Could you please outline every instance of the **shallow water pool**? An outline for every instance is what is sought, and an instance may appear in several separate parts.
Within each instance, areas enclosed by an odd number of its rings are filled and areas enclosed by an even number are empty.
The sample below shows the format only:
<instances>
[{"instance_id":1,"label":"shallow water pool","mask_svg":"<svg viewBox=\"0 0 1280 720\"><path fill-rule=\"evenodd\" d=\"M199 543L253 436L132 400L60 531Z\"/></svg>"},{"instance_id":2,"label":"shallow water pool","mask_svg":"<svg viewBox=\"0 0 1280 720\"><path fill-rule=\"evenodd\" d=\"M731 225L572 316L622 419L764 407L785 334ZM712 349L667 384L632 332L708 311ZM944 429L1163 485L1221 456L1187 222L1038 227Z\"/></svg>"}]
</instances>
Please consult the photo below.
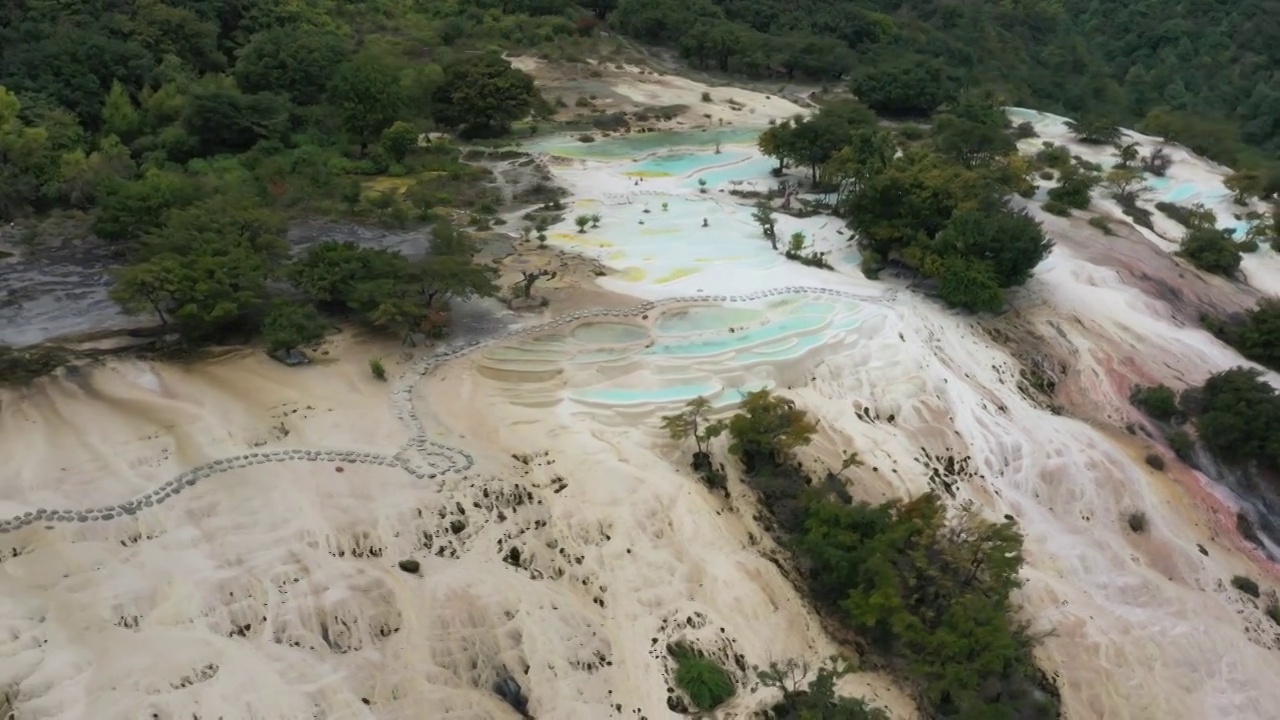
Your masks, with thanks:
<instances>
[{"instance_id":1,"label":"shallow water pool","mask_svg":"<svg viewBox=\"0 0 1280 720\"><path fill-rule=\"evenodd\" d=\"M644 327L622 323L595 322L577 326L570 332L569 337L576 342L589 345L594 344L621 345L641 342L649 338L649 333Z\"/></svg>"},{"instance_id":2,"label":"shallow water pool","mask_svg":"<svg viewBox=\"0 0 1280 720\"><path fill-rule=\"evenodd\" d=\"M731 307L696 307L663 313L655 322L655 330L664 335L678 335L712 331L723 331L727 328L757 322L765 317L763 311L751 308Z\"/></svg>"},{"instance_id":3,"label":"shallow water pool","mask_svg":"<svg viewBox=\"0 0 1280 720\"><path fill-rule=\"evenodd\" d=\"M679 151L675 152L659 154L633 164L626 169L628 174L647 176L669 176L682 177L690 175L707 168L727 164L740 164L749 159L751 155L744 151L734 152L708 153L704 151Z\"/></svg>"},{"instance_id":4,"label":"shallow water pool","mask_svg":"<svg viewBox=\"0 0 1280 720\"><path fill-rule=\"evenodd\" d=\"M614 405L626 405L683 402L698 396L713 396L721 392L721 387L713 383L671 386L660 388L597 388L578 390L571 393L574 399L587 402Z\"/></svg>"},{"instance_id":5,"label":"shallow water pool","mask_svg":"<svg viewBox=\"0 0 1280 720\"><path fill-rule=\"evenodd\" d=\"M749 129L708 129L692 131L667 131L618 135L604 138L588 143L581 142L573 134L556 134L532 141L522 146L527 150L565 157L584 159L612 160L643 157L649 154L674 148L714 148L718 141L722 147L737 145L753 144L761 131Z\"/></svg>"}]
</instances>

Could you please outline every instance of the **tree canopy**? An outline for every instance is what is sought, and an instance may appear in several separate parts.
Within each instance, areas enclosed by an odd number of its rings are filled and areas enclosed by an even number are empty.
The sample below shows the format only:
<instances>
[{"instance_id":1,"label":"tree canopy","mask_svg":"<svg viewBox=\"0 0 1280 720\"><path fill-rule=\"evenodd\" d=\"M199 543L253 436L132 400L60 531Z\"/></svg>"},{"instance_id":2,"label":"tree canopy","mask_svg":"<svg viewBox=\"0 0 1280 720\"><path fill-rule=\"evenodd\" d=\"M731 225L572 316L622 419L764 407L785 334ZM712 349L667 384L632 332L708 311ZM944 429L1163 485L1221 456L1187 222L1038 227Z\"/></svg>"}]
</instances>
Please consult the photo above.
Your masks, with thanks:
<instances>
[{"instance_id":1,"label":"tree canopy","mask_svg":"<svg viewBox=\"0 0 1280 720\"><path fill-rule=\"evenodd\" d=\"M761 389L745 395L737 413L729 419L730 452L744 464L746 484L760 494L761 505L775 518L779 543L796 551L798 567L816 600L919 688L922 700L921 716L958 719L1003 718L1049 719L1059 717L1057 702L1034 663L1031 638L1012 597L1021 586L1022 536L1012 520L992 523L967 504L951 511L941 496L930 493L908 500L874 505L835 500L800 469L794 454L810 442L817 426L804 410L786 398ZM783 689L783 702L775 711L775 717L883 717L861 702L841 702L821 685L809 687L826 701L808 709L796 686L787 684L787 669L776 665L760 675L763 682ZM832 681L836 675L819 673L821 683Z\"/></svg>"}]
</instances>

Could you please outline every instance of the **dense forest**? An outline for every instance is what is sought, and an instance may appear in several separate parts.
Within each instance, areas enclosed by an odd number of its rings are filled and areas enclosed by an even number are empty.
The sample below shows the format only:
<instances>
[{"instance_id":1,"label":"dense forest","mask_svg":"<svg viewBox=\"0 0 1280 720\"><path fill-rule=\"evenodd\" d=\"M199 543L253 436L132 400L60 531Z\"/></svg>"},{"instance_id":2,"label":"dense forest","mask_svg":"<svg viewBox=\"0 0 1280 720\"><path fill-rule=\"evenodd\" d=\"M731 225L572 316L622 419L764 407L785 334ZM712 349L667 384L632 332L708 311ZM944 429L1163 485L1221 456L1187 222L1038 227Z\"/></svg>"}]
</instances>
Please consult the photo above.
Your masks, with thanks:
<instances>
[{"instance_id":1,"label":"dense forest","mask_svg":"<svg viewBox=\"0 0 1280 720\"><path fill-rule=\"evenodd\" d=\"M1001 102L1137 126L1179 141L1232 166L1266 166L1280 158L1280 29L1263 3L1085 0L953 4L922 0L485 0L463 3L440 0L261 0L13 0L0 9L0 84L13 94L0 103L0 218L59 205L91 206L105 177L163 165L182 165L254 151L241 165L263 186L288 176L293 182L270 189L298 204L341 189L323 187L331 177L396 169L395 157L364 151L396 120L416 129L461 128L472 134L496 134L531 110L531 91L489 54L477 63L475 54L504 47L548 51L574 44L598 27L676 49L694 65L752 76L834 81L848 74L858 95L877 113L923 115L962 88L990 90ZM226 167L204 168L203 174L226 174Z\"/></svg>"},{"instance_id":2,"label":"dense forest","mask_svg":"<svg viewBox=\"0 0 1280 720\"><path fill-rule=\"evenodd\" d=\"M639 39L675 47L695 65L757 76L801 77L833 81L846 74L852 74L855 92L875 110L914 115L913 97L930 97L956 87L983 88L997 93L1003 102L1083 118L1103 118L1179 141L1227 166L1271 166L1280 156L1280 28L1274 20L1274 8L1256 0L1242 3L1153 0L1135 3L1112 0L1021 0L1014 2L943 3L936 0L620 0L615 4L602 0L591 5L607 11L611 27Z\"/></svg>"},{"instance_id":3,"label":"dense forest","mask_svg":"<svg viewBox=\"0 0 1280 720\"><path fill-rule=\"evenodd\" d=\"M761 145L781 161L809 169L813 183L839 191L834 210L855 225L871 275L887 260L910 266L949 303L975 310L999 310L1005 289L1022 283L1049 248L1038 226L1003 199L1029 190L1029 172L1062 173L1045 209L1065 213L1088 205L1088 189L1103 179L1067 166L1027 166L1018 159L1000 104L1020 104L1074 115L1084 129L1133 124L1249 170L1236 176L1263 197L1280 190L1276 123L1280 113L1280 34L1258 3L1211 5L1163 1L1132 5L1112 0L950 4L921 0L490 0L462 3L441 0L15 0L0 8L0 220L67 210L87 212L94 234L111 245L124 266L114 295L129 309L155 311L161 322L193 337L214 338L224 330L290 326L266 320L284 279L295 295L311 295L286 268L281 229L291 216L320 213L406 224L463 219L482 228L497 208L483 169L466 162L457 143L426 142L427 132L448 131L463 139L502 136L517 122L552 112L528 76L501 58L502 50L589 54L602 31L674 49L696 67L754 77L847 83L863 106L848 104L772 129ZM390 295L316 305L373 318L408 317L410 310L391 311L413 284L429 310L448 305L439 268L420 269L433 283L401 283ZM1212 228L1189 227L1188 259L1213 272L1234 274L1241 248ZM872 112L882 117L931 119L927 140L876 129ZM249 274L244 284L227 269L217 279L218 292L188 293L200 267L224 266ZM464 294L494 289L467 273L446 279ZM209 217L235 231L219 235L198 226Z\"/></svg>"}]
</instances>

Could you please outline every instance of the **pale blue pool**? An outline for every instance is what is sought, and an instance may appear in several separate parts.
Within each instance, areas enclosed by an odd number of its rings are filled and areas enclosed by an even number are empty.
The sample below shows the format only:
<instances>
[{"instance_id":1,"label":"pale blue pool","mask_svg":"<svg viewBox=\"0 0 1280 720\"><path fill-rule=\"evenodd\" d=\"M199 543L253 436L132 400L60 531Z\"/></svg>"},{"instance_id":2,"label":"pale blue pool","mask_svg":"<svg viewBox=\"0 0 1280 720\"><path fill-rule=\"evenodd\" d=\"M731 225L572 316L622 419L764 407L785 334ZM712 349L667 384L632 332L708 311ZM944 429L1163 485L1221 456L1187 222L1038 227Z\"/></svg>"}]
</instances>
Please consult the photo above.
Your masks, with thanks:
<instances>
[{"instance_id":1,"label":"pale blue pool","mask_svg":"<svg viewBox=\"0 0 1280 720\"><path fill-rule=\"evenodd\" d=\"M695 131L671 131L644 133L633 133L602 138L590 143L581 143L575 134L558 134L541 137L522 146L529 151L582 159L616 160L623 158L640 158L653 153L679 147L696 148L713 148L718 142L724 150L731 146L754 144L761 131L751 129L708 129Z\"/></svg>"},{"instance_id":2,"label":"pale blue pool","mask_svg":"<svg viewBox=\"0 0 1280 720\"><path fill-rule=\"evenodd\" d=\"M721 392L721 388L714 384L685 385L648 389L614 388L586 389L574 392L574 397L582 401L614 405L632 405L636 404L681 402L699 396L712 396Z\"/></svg>"},{"instance_id":3,"label":"pale blue pool","mask_svg":"<svg viewBox=\"0 0 1280 720\"><path fill-rule=\"evenodd\" d=\"M627 344L640 342L649 338L649 332L644 327L620 323L596 322L579 325L570 332L570 336L574 341L585 344Z\"/></svg>"},{"instance_id":4,"label":"pale blue pool","mask_svg":"<svg viewBox=\"0 0 1280 720\"><path fill-rule=\"evenodd\" d=\"M756 157L752 159L728 167L711 169L698 173L687 183L691 186L697 186L699 180L705 180L708 187L713 188L739 181L744 182L755 182L760 190L767 189L774 180L769 172L777 165L776 161L767 157Z\"/></svg>"},{"instance_id":5,"label":"pale blue pool","mask_svg":"<svg viewBox=\"0 0 1280 720\"><path fill-rule=\"evenodd\" d=\"M708 166L733 163L742 163L749 158L750 154L744 151L723 151L719 154L709 153L705 151L684 151L653 156L633 164L625 169L629 173L682 177L692 174Z\"/></svg>"},{"instance_id":6,"label":"pale blue pool","mask_svg":"<svg viewBox=\"0 0 1280 720\"><path fill-rule=\"evenodd\" d=\"M713 307L699 307L663 314L655 321L655 329L660 333L666 335L677 335L713 331L723 331L728 328L758 321L764 318L764 312L749 308Z\"/></svg>"}]
</instances>

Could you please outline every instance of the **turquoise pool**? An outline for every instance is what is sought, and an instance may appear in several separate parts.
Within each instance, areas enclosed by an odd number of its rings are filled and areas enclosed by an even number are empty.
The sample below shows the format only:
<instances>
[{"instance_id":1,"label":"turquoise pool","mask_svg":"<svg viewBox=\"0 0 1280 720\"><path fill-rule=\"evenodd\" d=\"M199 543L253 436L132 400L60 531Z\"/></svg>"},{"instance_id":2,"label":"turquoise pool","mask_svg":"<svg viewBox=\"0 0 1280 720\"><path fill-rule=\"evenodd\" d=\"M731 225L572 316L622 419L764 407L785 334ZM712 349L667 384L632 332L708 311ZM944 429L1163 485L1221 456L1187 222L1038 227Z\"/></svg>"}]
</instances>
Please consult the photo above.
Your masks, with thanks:
<instances>
[{"instance_id":1,"label":"turquoise pool","mask_svg":"<svg viewBox=\"0 0 1280 720\"><path fill-rule=\"evenodd\" d=\"M633 405L638 404L683 402L698 396L714 396L721 392L720 385L708 384L684 385L650 389L614 388L586 389L571 393L575 399L587 402L616 405Z\"/></svg>"},{"instance_id":2,"label":"turquoise pool","mask_svg":"<svg viewBox=\"0 0 1280 720\"><path fill-rule=\"evenodd\" d=\"M705 151L679 151L652 156L628 167L626 172L648 175L683 177L692 174L709 166L731 163L744 163L751 155L744 151L723 151L719 154L709 153Z\"/></svg>"},{"instance_id":3,"label":"turquoise pool","mask_svg":"<svg viewBox=\"0 0 1280 720\"><path fill-rule=\"evenodd\" d=\"M668 131L619 135L599 139L589 143L580 142L575 134L558 134L536 139L523 145L526 150L573 158L611 160L630 158L640 158L656 152L678 148L713 148L718 142L722 148L737 145L753 145L761 130L743 129L706 129L686 131Z\"/></svg>"}]
</instances>

